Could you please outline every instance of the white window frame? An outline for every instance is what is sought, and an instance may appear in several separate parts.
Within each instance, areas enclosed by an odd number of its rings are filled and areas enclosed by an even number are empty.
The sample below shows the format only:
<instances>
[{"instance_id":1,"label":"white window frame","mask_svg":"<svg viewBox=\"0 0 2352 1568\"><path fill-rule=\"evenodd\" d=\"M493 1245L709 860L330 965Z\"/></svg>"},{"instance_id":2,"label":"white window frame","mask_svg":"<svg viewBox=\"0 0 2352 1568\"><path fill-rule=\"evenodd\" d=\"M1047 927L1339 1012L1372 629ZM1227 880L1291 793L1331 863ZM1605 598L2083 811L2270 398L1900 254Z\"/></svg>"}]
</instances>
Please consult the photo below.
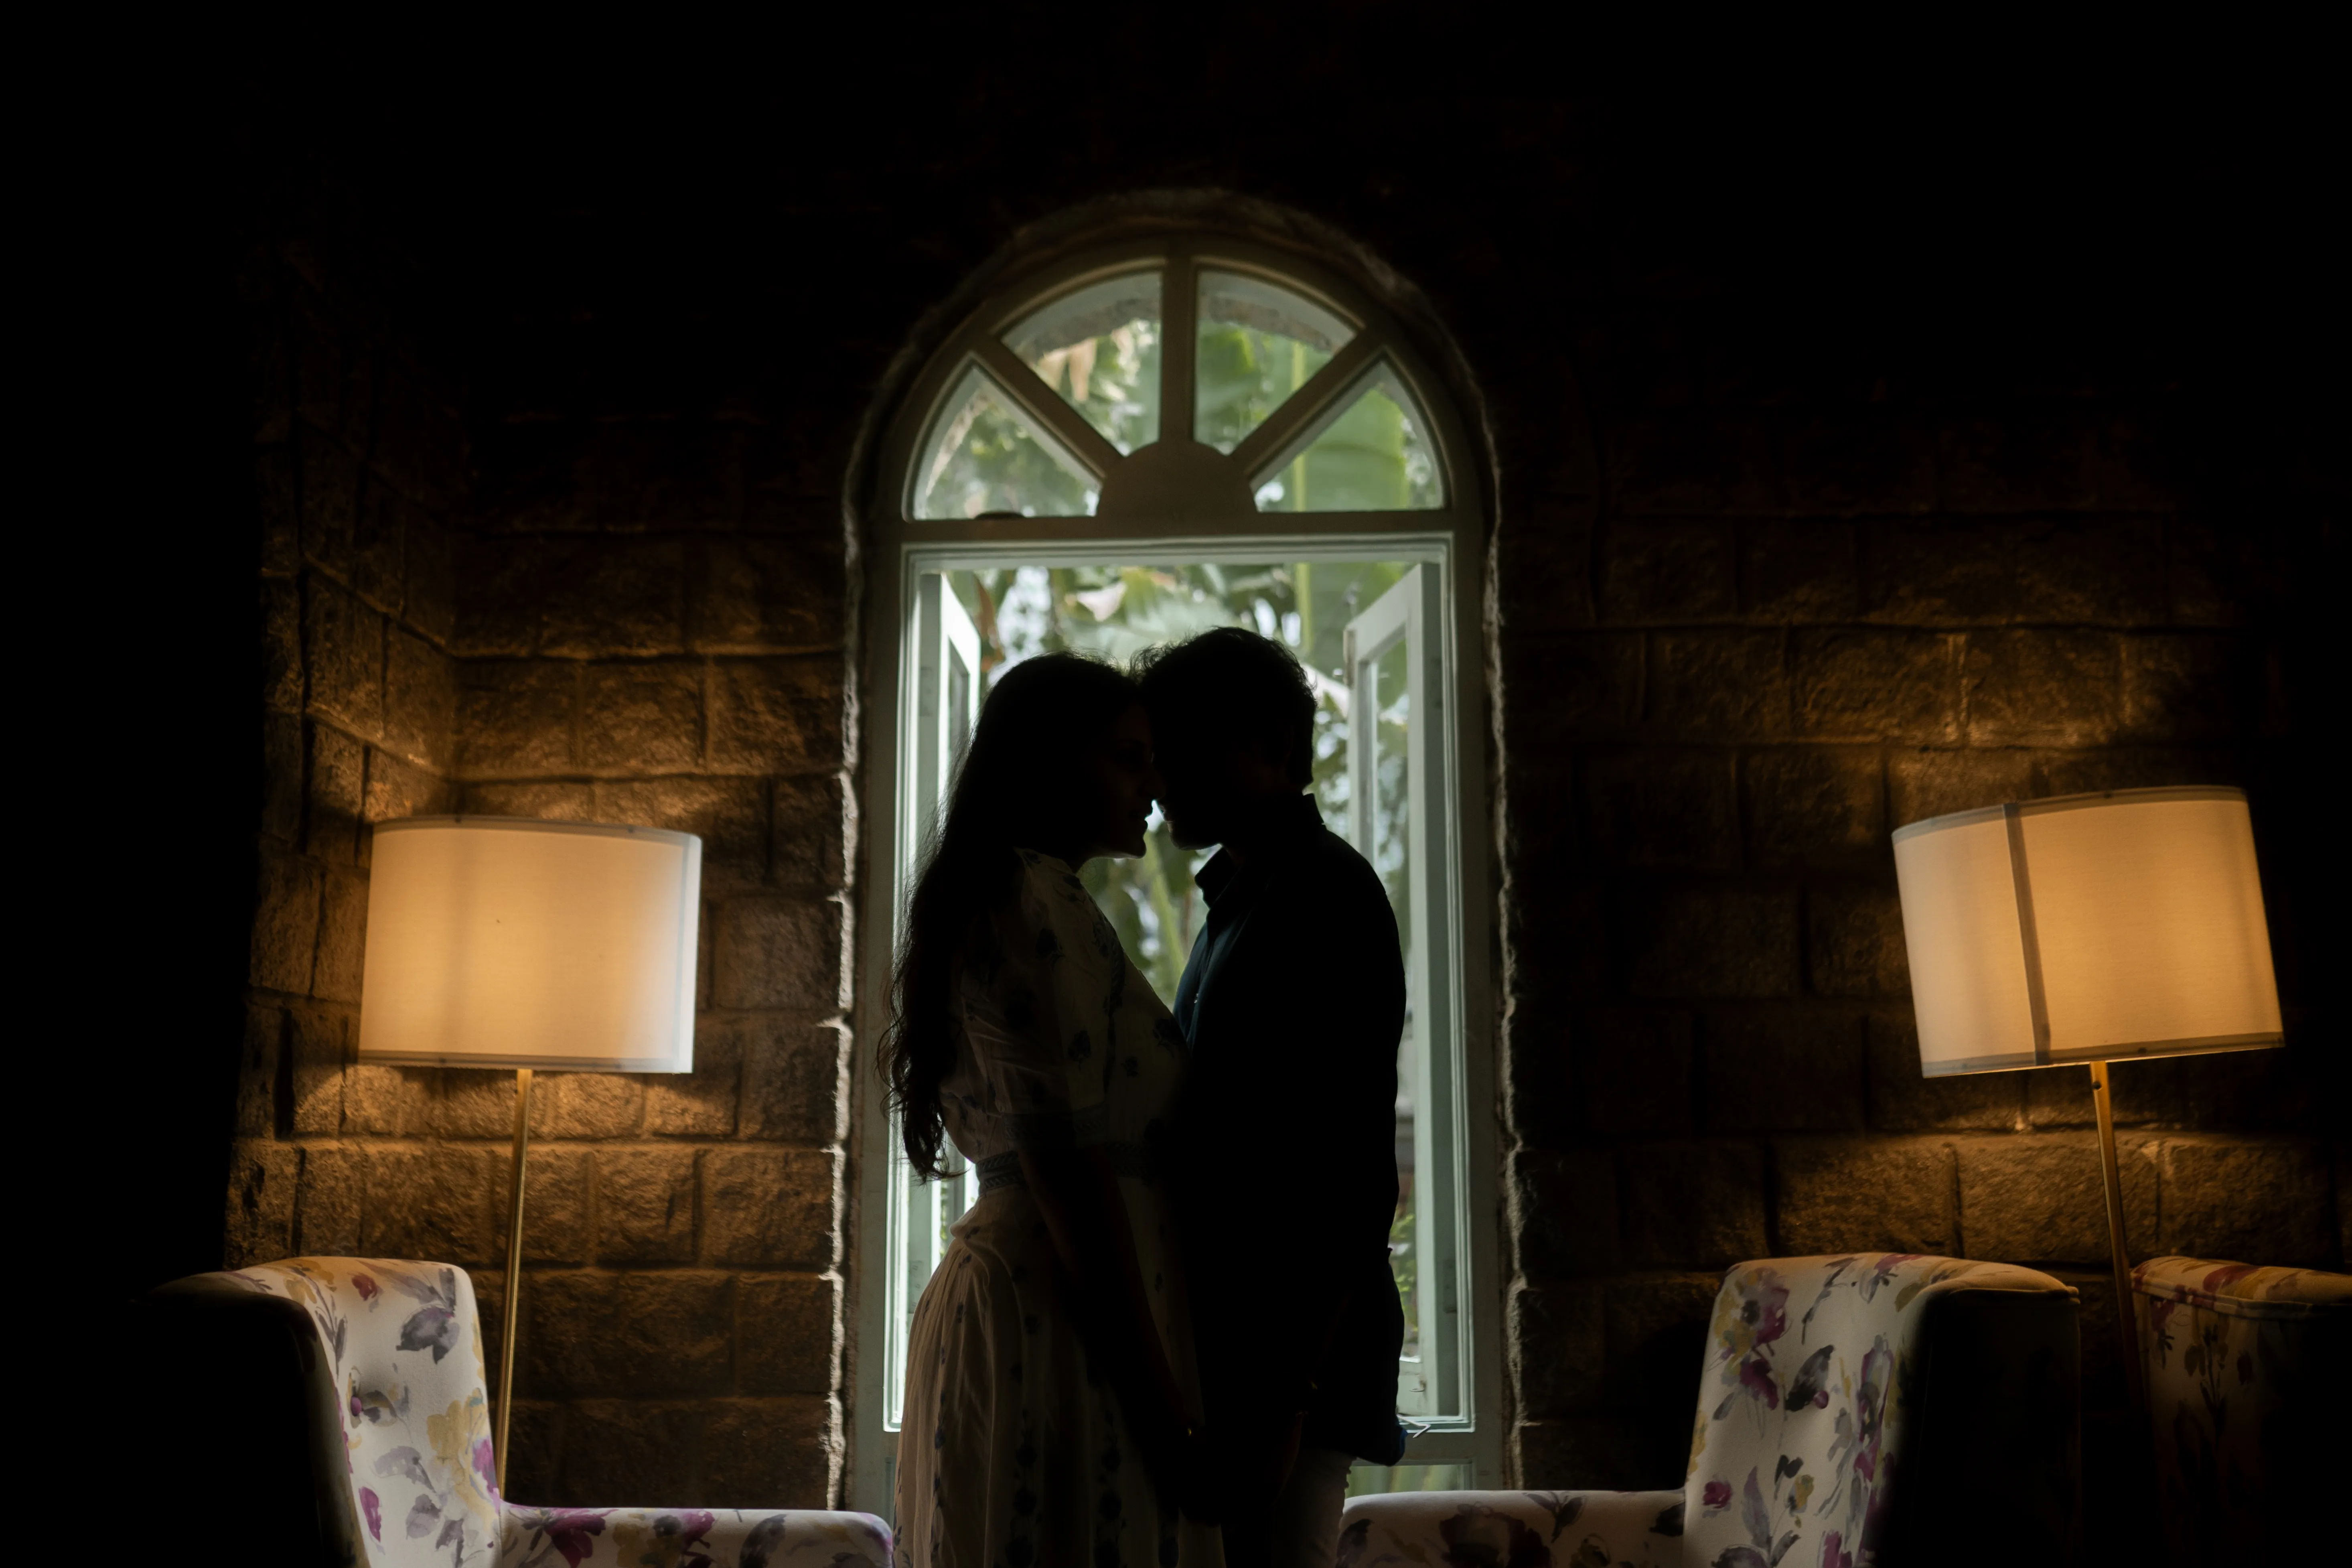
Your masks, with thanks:
<instances>
[{"instance_id":1,"label":"white window frame","mask_svg":"<svg viewBox=\"0 0 2352 1568\"><path fill-rule=\"evenodd\" d=\"M1444 824L1460 814L1454 784L1456 763L1449 741L1451 702L1442 684L1446 658L1444 584L1450 570L1443 559L1420 563L1345 628L1344 655L1349 691L1349 817L1345 835L1370 859L1374 837L1378 717L1393 698L1381 688L1378 671L1384 655L1402 641L1406 648L1409 889L1405 1030L1398 1062L1401 1089L1414 1110L1414 1247L1421 1250L1415 1291L1421 1355L1400 1359L1398 1408L1404 1419L1417 1424L1464 1405L1459 1303L1469 1296L1460 1236L1451 1267L1430 1268L1419 1215L1443 1205L1466 1225L1461 1172L1462 1111L1455 1090L1459 1074L1436 1069L1458 1058L1460 1023L1454 1003L1461 958L1453 942L1460 923L1451 868L1459 848Z\"/></svg>"},{"instance_id":2,"label":"white window frame","mask_svg":"<svg viewBox=\"0 0 2352 1568\"><path fill-rule=\"evenodd\" d=\"M1440 382L1391 317L1345 280L1292 253L1208 233L1100 246L1028 274L993 295L947 340L915 382L883 441L868 530L867 666L863 685L866 851L857 982L854 1248L845 1271L853 1292L847 1505L889 1517L897 1435L886 1427L887 1314L908 1305L878 1264L888 1258L891 1130L876 1063L887 1020L900 905L926 826L915 805L927 726L915 721L940 674L921 668L927 576L958 569L1192 561L1381 560L1430 563L1412 608L1441 723L1411 725L1414 849L1415 928L1439 937L1414 1006L1441 1009L1454 1046L1460 1093L1442 1108L1415 1091L1416 1117L1443 1114L1460 1194L1454 1264L1425 1289L1423 1323L1466 1304L1468 1355L1456 1370L1461 1413L1412 1436L1405 1464L1469 1466L1469 1485L1498 1485L1505 1479L1504 1329L1492 925L1482 623L1487 526L1485 477ZM1042 303L1089 282L1155 262L1163 267L1161 376L1160 447L1191 444L1194 279L1204 266L1259 274L1302 292L1356 326L1357 336L1234 454L1253 492L1335 417L1370 376L1395 375L1416 401L1443 475L1444 505L1433 510L1237 513L1179 480L1160 504L1101 507L1096 517L917 520L914 474L938 408L975 361L1003 382L1027 371L1001 346L1000 334ZM1054 441L1098 476L1155 450L1123 457L1034 377L1007 386L1040 438ZM1182 453L1199 471L1209 447Z\"/></svg>"}]
</instances>

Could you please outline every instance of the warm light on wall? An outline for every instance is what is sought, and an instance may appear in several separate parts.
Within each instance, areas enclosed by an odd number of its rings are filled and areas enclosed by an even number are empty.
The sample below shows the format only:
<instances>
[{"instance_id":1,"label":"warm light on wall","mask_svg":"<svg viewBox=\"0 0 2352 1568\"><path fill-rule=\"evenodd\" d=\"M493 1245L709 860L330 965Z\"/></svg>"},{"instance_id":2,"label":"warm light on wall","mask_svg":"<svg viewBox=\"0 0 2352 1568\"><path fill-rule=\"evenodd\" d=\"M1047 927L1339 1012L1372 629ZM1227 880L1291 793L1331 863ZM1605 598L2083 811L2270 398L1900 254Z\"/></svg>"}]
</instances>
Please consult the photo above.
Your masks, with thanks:
<instances>
[{"instance_id":1,"label":"warm light on wall","mask_svg":"<svg viewBox=\"0 0 2352 1568\"><path fill-rule=\"evenodd\" d=\"M518 1069L501 1356L494 1452L503 1490L521 1259L520 1243L532 1069L687 1073L691 1070L702 841L691 835L646 828L445 816L386 822L374 828L358 1058L364 1062L436 1067L505 1068Z\"/></svg>"},{"instance_id":2,"label":"warm light on wall","mask_svg":"<svg viewBox=\"0 0 2352 1568\"><path fill-rule=\"evenodd\" d=\"M2107 1063L2122 1058L2279 1046L2283 1033L2247 802L2236 789L2196 787L2121 791L1995 806L1931 819L1900 828L1893 837L1924 1075L1934 1076L2074 1064L2091 1068L2127 1376L2137 1381Z\"/></svg>"}]
</instances>

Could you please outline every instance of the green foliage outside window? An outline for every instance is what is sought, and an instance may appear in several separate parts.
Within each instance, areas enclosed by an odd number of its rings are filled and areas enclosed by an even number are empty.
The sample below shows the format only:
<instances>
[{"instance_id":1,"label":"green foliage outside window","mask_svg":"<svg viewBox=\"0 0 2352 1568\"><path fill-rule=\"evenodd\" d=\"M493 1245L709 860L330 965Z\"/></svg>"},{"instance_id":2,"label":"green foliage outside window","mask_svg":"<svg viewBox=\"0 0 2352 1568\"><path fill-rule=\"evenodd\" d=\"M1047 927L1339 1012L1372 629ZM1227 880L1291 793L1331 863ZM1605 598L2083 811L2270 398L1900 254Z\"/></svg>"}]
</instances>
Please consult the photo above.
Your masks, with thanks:
<instances>
[{"instance_id":1,"label":"green foliage outside window","mask_svg":"<svg viewBox=\"0 0 2352 1568\"><path fill-rule=\"evenodd\" d=\"M1411 569L1405 563L1316 563L1024 568L949 574L982 639L982 691L1006 664L1045 651L1079 651L1124 664L1147 647L1182 639L1215 626L1241 626L1285 642L1309 669L1318 689L1312 790L1327 822L1345 833L1349 806L1343 636L1347 622ZM1091 862L1083 875L1140 971L1169 1004L1205 910L1193 879L1203 858L1178 847L1155 814L1143 858ZM1391 846L1376 861L1399 860L1402 846Z\"/></svg>"},{"instance_id":2,"label":"green foliage outside window","mask_svg":"<svg viewBox=\"0 0 2352 1568\"><path fill-rule=\"evenodd\" d=\"M918 486L916 514L924 518L978 517L986 514L1069 516L1091 515L1097 497L1097 488L1035 439L1027 419L974 374L956 393L957 410Z\"/></svg>"}]
</instances>

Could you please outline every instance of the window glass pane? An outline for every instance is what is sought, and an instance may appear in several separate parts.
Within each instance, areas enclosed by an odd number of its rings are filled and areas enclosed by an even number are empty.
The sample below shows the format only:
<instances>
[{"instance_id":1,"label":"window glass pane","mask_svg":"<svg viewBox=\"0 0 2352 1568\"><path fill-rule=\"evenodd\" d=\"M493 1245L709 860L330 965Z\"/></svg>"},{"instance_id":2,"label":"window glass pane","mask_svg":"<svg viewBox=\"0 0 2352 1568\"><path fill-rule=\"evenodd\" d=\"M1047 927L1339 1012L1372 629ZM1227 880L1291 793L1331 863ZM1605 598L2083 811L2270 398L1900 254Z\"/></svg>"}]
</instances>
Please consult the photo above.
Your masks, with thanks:
<instances>
[{"instance_id":1,"label":"window glass pane","mask_svg":"<svg viewBox=\"0 0 2352 1568\"><path fill-rule=\"evenodd\" d=\"M1401 938L1406 952L1411 950L1409 836L1411 813L1409 756L1410 699L1407 687L1409 649L1406 639L1400 638L1376 659L1375 732L1378 749L1373 769L1377 790L1371 811L1371 842L1363 851L1383 880L1397 912Z\"/></svg>"},{"instance_id":2,"label":"window glass pane","mask_svg":"<svg viewBox=\"0 0 2352 1568\"><path fill-rule=\"evenodd\" d=\"M921 519L975 518L987 515L1092 516L1099 492L1097 483L1050 437L1045 437L996 384L975 368L968 370L944 405L923 449L926 454L917 470L915 517Z\"/></svg>"},{"instance_id":3,"label":"window glass pane","mask_svg":"<svg viewBox=\"0 0 2352 1568\"><path fill-rule=\"evenodd\" d=\"M1407 1329L1397 1370L1397 1407L1408 1419L1444 1420L1459 1415L1469 1341L1452 1303L1463 1228L1457 1152L1445 1135L1445 1108L1459 1092L1459 1064L1443 1017L1423 1015L1432 959L1413 906L1417 884L1431 875L1417 858L1414 811L1444 813L1444 802L1413 798L1435 787L1413 762L1420 576L1442 568L1402 562L1116 562L1098 564L1017 564L1017 558L997 567L941 573L939 579L968 616L981 696L1011 666L1045 651L1072 650L1125 662L1143 648L1224 625L1247 627L1293 648L1317 693L1311 789L1327 823L1367 855L1391 899L1407 974L1407 1014L1398 1047L1393 1150L1400 1197L1390 1232L1391 1268ZM1193 879L1207 855L1179 847L1155 814L1141 858L1089 861L1081 877L1140 973L1170 1004L1208 910ZM905 1292L892 1319L898 1334L972 1194L969 1177L924 1188L899 1166L891 1242ZM1467 1484L1465 1468L1411 1465L1378 1474L1362 1467L1354 1481L1395 1491ZM1338 990L1351 979L1337 973L1310 981Z\"/></svg>"},{"instance_id":4,"label":"window glass pane","mask_svg":"<svg viewBox=\"0 0 2352 1568\"><path fill-rule=\"evenodd\" d=\"M1436 509L1444 504L1443 488L1426 421L1395 377L1384 373L1309 445L1258 488L1257 500L1261 511L1365 511Z\"/></svg>"},{"instance_id":5,"label":"window glass pane","mask_svg":"<svg viewBox=\"0 0 2352 1568\"><path fill-rule=\"evenodd\" d=\"M1161 274L1152 270L1104 280L1061 297L1026 318L1004 334L1003 342L1123 454L1158 440L1160 427L1161 307Z\"/></svg>"},{"instance_id":6,"label":"window glass pane","mask_svg":"<svg viewBox=\"0 0 2352 1568\"><path fill-rule=\"evenodd\" d=\"M1407 1414L1430 1415L1433 1392L1423 1346L1424 1238L1418 1234L1416 1120L1423 1064L1411 981L1412 942L1412 905L1409 640L1401 637L1370 661L1369 679L1356 695L1373 703L1367 842L1360 846L1387 888L1408 967L1408 1011L1399 1050L1394 1143L1399 1200L1390 1236L1391 1268L1403 1311L1405 1333L1400 1354L1399 1409Z\"/></svg>"},{"instance_id":7,"label":"window glass pane","mask_svg":"<svg viewBox=\"0 0 2352 1568\"><path fill-rule=\"evenodd\" d=\"M967 744L976 710L980 645L977 632L959 601L935 579L920 582L914 599L915 662L913 700L901 713L902 741L911 763L908 820L917 844L931 828ZM896 1430L903 1413L906 1354L915 1308L950 1241L950 1231L975 1193L969 1173L953 1173L936 1183L920 1182L905 1159L898 1118L889 1120L887 1247L891 1265L886 1281L889 1300L886 1347L885 1426ZM910 846L902 863L902 878L918 859Z\"/></svg>"},{"instance_id":8,"label":"window glass pane","mask_svg":"<svg viewBox=\"0 0 2352 1568\"><path fill-rule=\"evenodd\" d=\"M951 1232L977 1194L976 1180L950 1149L947 1151L950 1166L958 1173L933 1184L920 1180L905 1160L897 1117L891 1118L889 1247L896 1262L887 1352L885 1425L894 1431L902 1425L907 1355L915 1312L924 1290L952 1240Z\"/></svg>"},{"instance_id":9,"label":"window glass pane","mask_svg":"<svg viewBox=\"0 0 2352 1568\"><path fill-rule=\"evenodd\" d=\"M1240 626L1281 639L1297 654L1318 692L1313 775L1318 805L1335 831L1349 832L1349 702L1343 635L1349 621L1388 591L1411 567L1409 563L1317 561L1242 564L1209 563L1056 567L1025 566L946 574L980 634L983 691L1004 668L1038 652L1075 649L1125 662L1145 647L1220 626ZM1139 860L1094 860L1082 874L1140 971L1169 1005L1206 908L1192 879L1205 857L1177 847L1155 814Z\"/></svg>"},{"instance_id":10,"label":"window glass pane","mask_svg":"<svg viewBox=\"0 0 2352 1568\"><path fill-rule=\"evenodd\" d=\"M1354 335L1354 329L1334 313L1295 292L1270 282L1236 273L1204 268L1201 274L1195 362L1195 436L1201 441L1228 454L1321 367Z\"/></svg>"},{"instance_id":11,"label":"window glass pane","mask_svg":"<svg viewBox=\"0 0 2352 1568\"><path fill-rule=\"evenodd\" d=\"M1459 1463L1432 1464L1402 1464L1391 1468L1358 1463L1349 1470L1346 1496L1352 1498L1402 1492L1443 1491L1472 1489L1475 1484L1473 1465Z\"/></svg>"}]
</instances>

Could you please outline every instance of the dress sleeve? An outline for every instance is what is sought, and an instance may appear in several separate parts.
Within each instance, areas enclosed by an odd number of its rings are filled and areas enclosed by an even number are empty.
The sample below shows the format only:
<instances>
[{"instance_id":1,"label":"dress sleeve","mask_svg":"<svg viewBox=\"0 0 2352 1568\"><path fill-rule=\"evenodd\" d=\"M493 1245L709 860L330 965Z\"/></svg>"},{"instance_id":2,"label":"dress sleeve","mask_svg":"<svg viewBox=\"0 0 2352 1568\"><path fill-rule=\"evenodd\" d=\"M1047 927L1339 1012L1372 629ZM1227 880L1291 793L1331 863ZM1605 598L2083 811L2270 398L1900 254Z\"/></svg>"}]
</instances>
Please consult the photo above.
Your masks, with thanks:
<instances>
[{"instance_id":1,"label":"dress sleeve","mask_svg":"<svg viewBox=\"0 0 2352 1568\"><path fill-rule=\"evenodd\" d=\"M1024 856L1024 873L1017 901L994 921L1003 959L990 995L1002 1022L984 1068L1003 1129L1014 1148L1042 1151L1089 1146L1105 1141L1108 1079L1118 1047L1116 1031L1126 985L1135 984L1116 935L1079 880L1056 860Z\"/></svg>"}]
</instances>

